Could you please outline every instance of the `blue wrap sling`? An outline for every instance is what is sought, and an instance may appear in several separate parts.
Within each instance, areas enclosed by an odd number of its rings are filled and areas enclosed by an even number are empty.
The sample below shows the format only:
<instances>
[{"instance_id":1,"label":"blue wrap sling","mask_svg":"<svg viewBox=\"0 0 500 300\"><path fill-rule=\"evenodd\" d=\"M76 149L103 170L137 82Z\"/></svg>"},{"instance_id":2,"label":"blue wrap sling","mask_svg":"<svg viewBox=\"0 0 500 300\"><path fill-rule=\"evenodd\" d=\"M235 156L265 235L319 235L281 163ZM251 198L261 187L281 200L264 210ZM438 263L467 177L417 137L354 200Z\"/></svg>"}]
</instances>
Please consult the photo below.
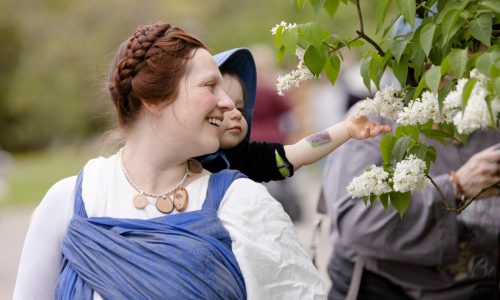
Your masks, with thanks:
<instances>
[{"instance_id":1,"label":"blue wrap sling","mask_svg":"<svg viewBox=\"0 0 500 300\"><path fill-rule=\"evenodd\" d=\"M74 213L62 243L62 266L56 289L55 299L92 299L93 291L97 292L105 299L246 299L246 291L243 277L231 247L231 238L216 214L225 192L234 179L246 177L237 171L225 170L210 176L207 195L201 210L143 220L139 219L124 219L105 217L88 218L85 209L82 197L82 171L79 175L75 187L75 202Z\"/></svg>"}]
</instances>

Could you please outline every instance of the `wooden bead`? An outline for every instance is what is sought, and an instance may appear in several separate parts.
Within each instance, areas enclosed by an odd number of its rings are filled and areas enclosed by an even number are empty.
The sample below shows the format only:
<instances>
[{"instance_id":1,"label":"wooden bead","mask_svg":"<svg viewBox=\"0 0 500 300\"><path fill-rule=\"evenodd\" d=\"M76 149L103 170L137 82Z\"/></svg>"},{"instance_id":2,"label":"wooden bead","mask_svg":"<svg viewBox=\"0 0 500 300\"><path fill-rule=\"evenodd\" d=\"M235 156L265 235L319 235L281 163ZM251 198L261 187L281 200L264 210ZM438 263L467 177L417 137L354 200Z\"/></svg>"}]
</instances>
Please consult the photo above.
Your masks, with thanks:
<instances>
[{"instance_id":1,"label":"wooden bead","mask_svg":"<svg viewBox=\"0 0 500 300\"><path fill-rule=\"evenodd\" d=\"M156 204L157 209L161 212L167 214L172 212L174 208L172 201L168 198L165 198L161 197L157 199Z\"/></svg>"},{"instance_id":2,"label":"wooden bead","mask_svg":"<svg viewBox=\"0 0 500 300\"><path fill-rule=\"evenodd\" d=\"M187 208L188 204L189 197L188 193L186 189L182 187L180 187L175 190L173 198L173 204L176 210L180 212L184 211Z\"/></svg>"},{"instance_id":3,"label":"wooden bead","mask_svg":"<svg viewBox=\"0 0 500 300\"><path fill-rule=\"evenodd\" d=\"M140 209L144 209L147 205L148 203L148 199L146 195L142 194L137 194L133 199L133 204L135 208Z\"/></svg>"}]
</instances>

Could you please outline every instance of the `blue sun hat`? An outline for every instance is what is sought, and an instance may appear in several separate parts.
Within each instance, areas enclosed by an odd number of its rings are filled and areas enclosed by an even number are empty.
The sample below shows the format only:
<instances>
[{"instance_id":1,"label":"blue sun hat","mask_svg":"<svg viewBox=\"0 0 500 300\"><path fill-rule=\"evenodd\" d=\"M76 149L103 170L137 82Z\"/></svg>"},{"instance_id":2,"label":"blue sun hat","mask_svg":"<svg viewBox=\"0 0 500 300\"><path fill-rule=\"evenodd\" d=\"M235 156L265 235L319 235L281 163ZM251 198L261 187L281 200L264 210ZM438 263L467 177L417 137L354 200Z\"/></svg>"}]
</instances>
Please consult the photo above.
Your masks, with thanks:
<instances>
[{"instance_id":1,"label":"blue sun hat","mask_svg":"<svg viewBox=\"0 0 500 300\"><path fill-rule=\"evenodd\" d=\"M248 124L248 130L244 140L249 140L255 102L256 92L256 66L251 52L246 48L233 48L235 49L228 50L215 55L213 57L219 68L222 72L226 71L235 75L238 76L245 86L246 92L246 99L244 99L244 106L243 115Z\"/></svg>"}]
</instances>

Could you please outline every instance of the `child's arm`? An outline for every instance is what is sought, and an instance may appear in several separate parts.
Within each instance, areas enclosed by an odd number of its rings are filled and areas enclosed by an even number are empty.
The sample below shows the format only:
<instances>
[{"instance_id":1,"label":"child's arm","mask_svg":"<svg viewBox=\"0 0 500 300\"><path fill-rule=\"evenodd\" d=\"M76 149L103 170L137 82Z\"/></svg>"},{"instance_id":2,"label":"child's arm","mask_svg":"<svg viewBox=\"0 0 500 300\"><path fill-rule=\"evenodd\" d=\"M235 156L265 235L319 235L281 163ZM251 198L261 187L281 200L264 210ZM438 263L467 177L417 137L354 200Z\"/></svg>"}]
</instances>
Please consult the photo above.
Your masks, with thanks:
<instances>
[{"instance_id":1,"label":"child's arm","mask_svg":"<svg viewBox=\"0 0 500 300\"><path fill-rule=\"evenodd\" d=\"M318 133L316 133L302 139L294 144L284 146L286 156L290 163L294 166L294 171L305 165L311 164L324 157L351 138L361 140L376 136L380 134L386 133L391 130L390 126L378 124L370 120L365 115L358 118L350 117L346 120L338 123Z\"/></svg>"}]
</instances>

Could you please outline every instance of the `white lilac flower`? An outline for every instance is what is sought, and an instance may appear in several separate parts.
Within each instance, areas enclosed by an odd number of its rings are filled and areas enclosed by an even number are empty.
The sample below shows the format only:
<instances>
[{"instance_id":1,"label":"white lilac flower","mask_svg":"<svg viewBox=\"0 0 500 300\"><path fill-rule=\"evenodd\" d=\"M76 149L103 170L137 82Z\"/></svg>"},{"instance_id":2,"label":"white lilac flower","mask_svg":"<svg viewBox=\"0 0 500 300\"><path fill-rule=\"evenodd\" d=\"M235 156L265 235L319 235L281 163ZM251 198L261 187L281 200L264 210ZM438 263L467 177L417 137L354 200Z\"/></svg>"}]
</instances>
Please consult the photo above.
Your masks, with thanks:
<instances>
[{"instance_id":1,"label":"white lilac flower","mask_svg":"<svg viewBox=\"0 0 500 300\"><path fill-rule=\"evenodd\" d=\"M273 35L275 35L279 27L282 27L284 31L285 30L294 28L298 25L295 23L288 23L282 20L280 24L276 24L276 26L271 29L272 36Z\"/></svg>"},{"instance_id":2,"label":"white lilac flower","mask_svg":"<svg viewBox=\"0 0 500 300\"><path fill-rule=\"evenodd\" d=\"M380 195L391 191L391 188L388 182L389 175L383 168L372 165L371 167L359 176L353 178L347 188L348 193L354 198L358 198L371 195Z\"/></svg>"},{"instance_id":3,"label":"white lilac flower","mask_svg":"<svg viewBox=\"0 0 500 300\"><path fill-rule=\"evenodd\" d=\"M434 123L441 123L441 116L439 110L438 98L436 94L427 91L422 94L422 97L410 102L408 106L404 108L404 110L399 112L398 115L397 123L401 125L412 125L423 124L432 119Z\"/></svg>"},{"instance_id":4,"label":"white lilac flower","mask_svg":"<svg viewBox=\"0 0 500 300\"><path fill-rule=\"evenodd\" d=\"M354 117L358 117L362 115L371 114L379 115L387 119L396 120L398 114L403 108L403 98L399 96L399 90L391 86L390 86L376 92L374 99L368 98L360 102Z\"/></svg>"},{"instance_id":5,"label":"white lilac flower","mask_svg":"<svg viewBox=\"0 0 500 300\"><path fill-rule=\"evenodd\" d=\"M470 78L476 78L480 83L484 85L488 83L489 79L490 78L480 72L480 71L476 69L472 69L470 73Z\"/></svg>"},{"instance_id":6,"label":"white lilac flower","mask_svg":"<svg viewBox=\"0 0 500 300\"><path fill-rule=\"evenodd\" d=\"M283 96L285 91L294 86L298 88L300 81L308 80L314 78L314 75L306 67L302 67L294 70L287 74L278 77L276 87L277 87L277 91L280 96Z\"/></svg>"},{"instance_id":7,"label":"white lilac flower","mask_svg":"<svg viewBox=\"0 0 500 300\"><path fill-rule=\"evenodd\" d=\"M479 129L488 127L491 120L490 115L486 101L487 91L482 84L478 81L475 85L470 95L466 106L463 112L459 110L453 119L453 123L457 129L459 133L469 134Z\"/></svg>"},{"instance_id":8,"label":"white lilac flower","mask_svg":"<svg viewBox=\"0 0 500 300\"><path fill-rule=\"evenodd\" d=\"M393 187L395 191L399 192L418 191L424 188L428 181L425 174L426 167L426 163L422 160L418 158L413 155L410 155L405 159L397 163L395 169L393 179Z\"/></svg>"},{"instance_id":9,"label":"white lilac flower","mask_svg":"<svg viewBox=\"0 0 500 300\"><path fill-rule=\"evenodd\" d=\"M292 87L298 87L300 82L314 78L314 75L310 71L305 65L304 60L304 56L305 50L297 46L296 53L297 58L298 56L299 62L296 69L287 74L278 77L276 86L278 95L283 96L285 91Z\"/></svg>"},{"instance_id":10,"label":"white lilac flower","mask_svg":"<svg viewBox=\"0 0 500 300\"><path fill-rule=\"evenodd\" d=\"M457 84L453 90L448 93L443 102L443 106L442 111L443 121L450 123L452 122L456 114L460 111L461 107L463 89L468 80L469 79L463 78L458 80Z\"/></svg>"}]
</instances>

